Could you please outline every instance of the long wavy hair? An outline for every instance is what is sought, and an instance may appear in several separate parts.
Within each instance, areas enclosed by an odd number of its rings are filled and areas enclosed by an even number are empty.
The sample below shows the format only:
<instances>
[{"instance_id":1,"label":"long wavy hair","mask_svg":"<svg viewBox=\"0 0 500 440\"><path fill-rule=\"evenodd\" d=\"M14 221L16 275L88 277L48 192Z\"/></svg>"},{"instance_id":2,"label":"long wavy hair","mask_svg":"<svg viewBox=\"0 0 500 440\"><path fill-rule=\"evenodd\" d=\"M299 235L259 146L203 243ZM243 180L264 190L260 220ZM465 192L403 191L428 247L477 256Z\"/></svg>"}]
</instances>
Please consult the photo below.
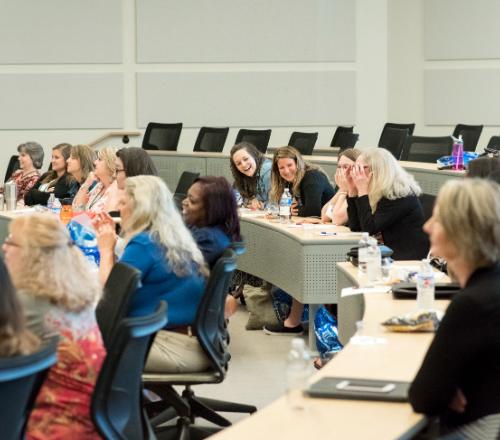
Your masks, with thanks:
<instances>
[{"instance_id":1,"label":"long wavy hair","mask_svg":"<svg viewBox=\"0 0 500 440\"><path fill-rule=\"evenodd\" d=\"M129 177L125 181L125 192L133 201L133 209L129 218L122 225L124 238L127 243L134 236L144 231L148 231L156 242L165 249L165 258L175 274L181 277L191 275L196 268L202 274L206 276L208 272L202 254L189 231L185 225L175 205L172 194L161 178L154 176L141 176Z\"/></svg>"},{"instance_id":2,"label":"long wavy hair","mask_svg":"<svg viewBox=\"0 0 500 440\"><path fill-rule=\"evenodd\" d=\"M18 355L25 355L34 352L40 344L40 340L25 327L25 320L23 311L15 290L3 260L0 258L0 357L8 357Z\"/></svg>"},{"instance_id":3,"label":"long wavy hair","mask_svg":"<svg viewBox=\"0 0 500 440\"><path fill-rule=\"evenodd\" d=\"M60 152L64 159L66 168L67 170L67 162L66 162L70 155L71 151L71 144L67 143L61 143L52 148L52 151L56 150L60 151ZM48 183L52 182L57 181L58 177L57 172L53 170L50 170L42 181L42 183ZM64 175L61 178L67 179L68 184L75 179L65 171Z\"/></svg>"},{"instance_id":4,"label":"long wavy hair","mask_svg":"<svg viewBox=\"0 0 500 440\"><path fill-rule=\"evenodd\" d=\"M83 183L87 178L90 172L94 171L94 163L97 157L96 152L88 145L81 144L79 145L72 145L70 153L71 157L79 160L82 178L80 183Z\"/></svg>"},{"instance_id":5,"label":"long wavy hair","mask_svg":"<svg viewBox=\"0 0 500 440\"><path fill-rule=\"evenodd\" d=\"M53 304L69 312L77 313L95 305L101 296L102 290L97 276L79 248L74 245L67 230L56 217L51 214L34 214L17 218L10 223L10 231L18 236L22 262L11 275L14 284L17 289L26 291L36 297L46 298Z\"/></svg>"},{"instance_id":6,"label":"long wavy hair","mask_svg":"<svg viewBox=\"0 0 500 440\"><path fill-rule=\"evenodd\" d=\"M403 169L391 153L387 150L383 148L369 148L363 150L358 159L362 161L371 167L372 176L368 191L369 200L372 212L375 212L379 201L384 197L390 200L406 197L410 195L420 195L422 191L419 185L415 180L413 176Z\"/></svg>"},{"instance_id":7,"label":"long wavy hair","mask_svg":"<svg viewBox=\"0 0 500 440\"><path fill-rule=\"evenodd\" d=\"M300 194L299 186L306 172L310 170L317 170L321 172L330 180L326 172L318 166L309 162L305 161L299 151L293 147L289 146L285 146L277 149L274 154L272 164L270 199L275 202L278 202L285 188L291 186L291 191L294 196ZM291 184L281 177L278 166L278 160L287 158L295 161L297 170L293 181Z\"/></svg>"},{"instance_id":8,"label":"long wavy hair","mask_svg":"<svg viewBox=\"0 0 500 440\"><path fill-rule=\"evenodd\" d=\"M233 146L230 152L230 167L234 180L234 186L244 199L251 199L255 197L257 193L257 183L260 175L262 164L267 160L264 154L260 151L252 144L248 142L242 142ZM243 149L253 158L256 164L256 171L254 176L249 177L240 172L235 165L233 157L235 153Z\"/></svg>"}]
</instances>

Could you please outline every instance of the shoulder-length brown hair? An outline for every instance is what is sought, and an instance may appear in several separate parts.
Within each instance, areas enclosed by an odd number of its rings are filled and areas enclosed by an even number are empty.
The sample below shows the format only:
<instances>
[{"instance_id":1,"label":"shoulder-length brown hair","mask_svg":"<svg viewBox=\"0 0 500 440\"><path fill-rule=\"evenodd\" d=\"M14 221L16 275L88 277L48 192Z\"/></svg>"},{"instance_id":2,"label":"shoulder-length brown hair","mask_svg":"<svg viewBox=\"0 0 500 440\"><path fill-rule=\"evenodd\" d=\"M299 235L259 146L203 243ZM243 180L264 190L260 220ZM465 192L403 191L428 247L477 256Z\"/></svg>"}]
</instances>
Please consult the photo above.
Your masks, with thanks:
<instances>
[{"instance_id":1,"label":"shoulder-length brown hair","mask_svg":"<svg viewBox=\"0 0 500 440\"><path fill-rule=\"evenodd\" d=\"M252 144L248 142L242 142L233 146L230 152L230 167L234 180L234 186L244 199L251 199L255 197L257 192L257 183L259 178L262 165L266 159L265 155ZM256 164L256 171L254 176L249 177L240 172L235 165L233 157L235 153L243 149L253 158Z\"/></svg>"},{"instance_id":2,"label":"shoulder-length brown hair","mask_svg":"<svg viewBox=\"0 0 500 440\"><path fill-rule=\"evenodd\" d=\"M60 152L63 157L65 161L65 166L67 170L67 159L69 158L71 151L71 144L67 143L60 143L52 148L52 151L56 150L60 151ZM58 178L57 172L53 170L50 170L42 181L41 183L49 183L57 180ZM61 178L68 179L68 183L69 182L75 179L66 172Z\"/></svg>"}]
</instances>

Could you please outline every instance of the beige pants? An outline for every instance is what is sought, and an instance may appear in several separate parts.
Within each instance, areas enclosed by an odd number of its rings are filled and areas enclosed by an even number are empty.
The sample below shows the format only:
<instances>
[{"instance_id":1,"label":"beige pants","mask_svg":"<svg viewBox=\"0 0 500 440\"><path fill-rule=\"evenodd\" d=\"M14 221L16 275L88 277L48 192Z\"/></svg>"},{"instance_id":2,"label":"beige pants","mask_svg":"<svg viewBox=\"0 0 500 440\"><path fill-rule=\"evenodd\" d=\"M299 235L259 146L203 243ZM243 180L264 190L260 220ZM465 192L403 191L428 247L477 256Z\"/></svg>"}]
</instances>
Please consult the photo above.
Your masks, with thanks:
<instances>
[{"instance_id":1,"label":"beige pants","mask_svg":"<svg viewBox=\"0 0 500 440\"><path fill-rule=\"evenodd\" d=\"M145 367L145 372L154 373L181 373L198 372L206 370L210 365L208 360L200 345L196 336L191 336L176 332L161 330L157 334L151 348Z\"/></svg>"}]
</instances>

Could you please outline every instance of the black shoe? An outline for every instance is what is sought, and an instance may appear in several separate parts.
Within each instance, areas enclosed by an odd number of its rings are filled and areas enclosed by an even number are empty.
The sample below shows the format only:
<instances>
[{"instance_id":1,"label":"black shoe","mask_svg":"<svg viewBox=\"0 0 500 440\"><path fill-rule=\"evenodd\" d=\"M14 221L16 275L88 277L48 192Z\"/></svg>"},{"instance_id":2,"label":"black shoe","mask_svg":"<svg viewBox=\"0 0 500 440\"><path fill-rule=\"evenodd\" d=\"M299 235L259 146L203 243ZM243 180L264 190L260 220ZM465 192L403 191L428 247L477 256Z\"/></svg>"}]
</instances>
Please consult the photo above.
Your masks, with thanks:
<instances>
[{"instance_id":1,"label":"black shoe","mask_svg":"<svg viewBox=\"0 0 500 440\"><path fill-rule=\"evenodd\" d=\"M266 325L263 327L264 333L271 335L302 335L304 332L303 326L300 324L294 327L287 327L282 323L272 325Z\"/></svg>"}]
</instances>

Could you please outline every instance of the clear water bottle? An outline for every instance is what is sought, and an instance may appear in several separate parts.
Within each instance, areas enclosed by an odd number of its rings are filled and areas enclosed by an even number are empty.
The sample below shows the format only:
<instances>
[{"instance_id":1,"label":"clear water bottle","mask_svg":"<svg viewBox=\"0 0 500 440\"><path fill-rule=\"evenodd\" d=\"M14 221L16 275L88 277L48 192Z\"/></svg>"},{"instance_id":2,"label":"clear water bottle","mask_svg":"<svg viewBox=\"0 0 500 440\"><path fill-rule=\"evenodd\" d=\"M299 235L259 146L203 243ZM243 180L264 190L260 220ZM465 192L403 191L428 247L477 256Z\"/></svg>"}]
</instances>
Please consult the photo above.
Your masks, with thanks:
<instances>
[{"instance_id":1,"label":"clear water bottle","mask_svg":"<svg viewBox=\"0 0 500 440\"><path fill-rule=\"evenodd\" d=\"M54 193L51 193L49 196L47 203L47 208L51 210L52 210L53 205L55 201L55 197Z\"/></svg>"},{"instance_id":2,"label":"clear water bottle","mask_svg":"<svg viewBox=\"0 0 500 440\"><path fill-rule=\"evenodd\" d=\"M51 209L53 213L59 216L61 211L62 206L61 203L58 198L54 198Z\"/></svg>"},{"instance_id":3,"label":"clear water bottle","mask_svg":"<svg viewBox=\"0 0 500 440\"><path fill-rule=\"evenodd\" d=\"M368 239L369 241L369 234L363 231L358 247L358 281L360 286L364 286L367 281L367 252L369 244Z\"/></svg>"},{"instance_id":4,"label":"clear water bottle","mask_svg":"<svg viewBox=\"0 0 500 440\"><path fill-rule=\"evenodd\" d=\"M291 221L291 212L292 198L289 189L286 187L280 199L279 210L279 218L281 223L287 223Z\"/></svg>"},{"instance_id":5,"label":"clear water bottle","mask_svg":"<svg viewBox=\"0 0 500 440\"><path fill-rule=\"evenodd\" d=\"M435 278L433 270L429 260L426 259L422 260L420 272L416 275L417 291L417 308L420 310L432 310L434 306L435 286Z\"/></svg>"},{"instance_id":6,"label":"clear water bottle","mask_svg":"<svg viewBox=\"0 0 500 440\"><path fill-rule=\"evenodd\" d=\"M381 280L381 252L376 239L372 237L369 237L368 242L368 246L366 249L366 276L367 282L371 285Z\"/></svg>"},{"instance_id":7,"label":"clear water bottle","mask_svg":"<svg viewBox=\"0 0 500 440\"><path fill-rule=\"evenodd\" d=\"M453 146L452 153L453 169L456 170L463 170L464 168L463 156L464 154L464 148L463 144L462 135L459 135L458 140L457 138L453 138Z\"/></svg>"},{"instance_id":8,"label":"clear water bottle","mask_svg":"<svg viewBox=\"0 0 500 440\"><path fill-rule=\"evenodd\" d=\"M294 338L291 342L291 348L287 360L286 378L287 384L287 399L289 404L292 409L304 409L303 391L307 386L308 380L312 372L311 369L311 361L310 356L306 348L304 340L300 338Z\"/></svg>"}]
</instances>

